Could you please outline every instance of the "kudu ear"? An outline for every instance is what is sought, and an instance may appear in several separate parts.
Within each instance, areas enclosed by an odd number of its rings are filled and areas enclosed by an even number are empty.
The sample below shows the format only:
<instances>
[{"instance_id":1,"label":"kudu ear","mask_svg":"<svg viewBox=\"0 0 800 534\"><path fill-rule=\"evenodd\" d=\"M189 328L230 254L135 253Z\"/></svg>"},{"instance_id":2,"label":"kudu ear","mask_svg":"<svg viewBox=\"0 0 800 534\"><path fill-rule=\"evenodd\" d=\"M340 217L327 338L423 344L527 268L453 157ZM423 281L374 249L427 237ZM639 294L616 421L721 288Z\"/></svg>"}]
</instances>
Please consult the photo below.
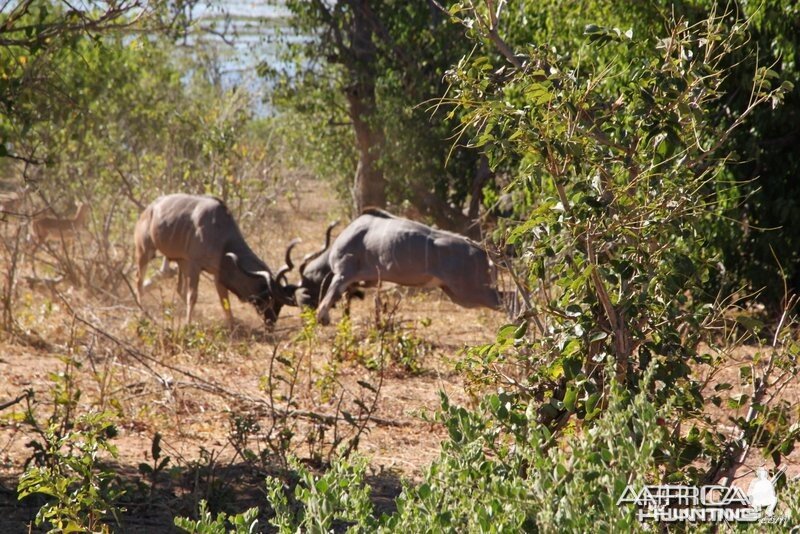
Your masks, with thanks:
<instances>
[{"instance_id":1,"label":"kudu ear","mask_svg":"<svg viewBox=\"0 0 800 534\"><path fill-rule=\"evenodd\" d=\"M251 271L253 272L244 271L249 275L257 277L262 277L266 282L270 295L277 301L284 305L292 306L296 306L294 295L294 288L297 286L287 285L283 285L276 281L276 280L269 271L262 270L260 271Z\"/></svg>"},{"instance_id":2,"label":"kudu ear","mask_svg":"<svg viewBox=\"0 0 800 534\"><path fill-rule=\"evenodd\" d=\"M237 255L231 252L228 252L223 256L220 267L221 269L232 268L238 268L238 259Z\"/></svg>"}]
</instances>

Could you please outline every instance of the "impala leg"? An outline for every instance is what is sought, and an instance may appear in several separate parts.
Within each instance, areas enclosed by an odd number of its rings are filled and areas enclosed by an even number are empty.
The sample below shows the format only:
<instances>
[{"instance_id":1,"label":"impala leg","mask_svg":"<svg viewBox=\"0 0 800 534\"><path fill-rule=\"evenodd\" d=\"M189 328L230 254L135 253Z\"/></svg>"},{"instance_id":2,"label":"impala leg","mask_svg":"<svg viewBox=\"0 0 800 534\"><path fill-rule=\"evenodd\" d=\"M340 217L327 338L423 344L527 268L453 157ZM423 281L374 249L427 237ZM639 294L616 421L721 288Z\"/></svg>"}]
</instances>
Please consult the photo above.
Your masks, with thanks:
<instances>
[{"instance_id":1,"label":"impala leg","mask_svg":"<svg viewBox=\"0 0 800 534\"><path fill-rule=\"evenodd\" d=\"M234 323L229 297L228 289L221 284L215 280L216 287L220 301L222 307L226 317L226 321L229 329L233 329Z\"/></svg>"}]
</instances>

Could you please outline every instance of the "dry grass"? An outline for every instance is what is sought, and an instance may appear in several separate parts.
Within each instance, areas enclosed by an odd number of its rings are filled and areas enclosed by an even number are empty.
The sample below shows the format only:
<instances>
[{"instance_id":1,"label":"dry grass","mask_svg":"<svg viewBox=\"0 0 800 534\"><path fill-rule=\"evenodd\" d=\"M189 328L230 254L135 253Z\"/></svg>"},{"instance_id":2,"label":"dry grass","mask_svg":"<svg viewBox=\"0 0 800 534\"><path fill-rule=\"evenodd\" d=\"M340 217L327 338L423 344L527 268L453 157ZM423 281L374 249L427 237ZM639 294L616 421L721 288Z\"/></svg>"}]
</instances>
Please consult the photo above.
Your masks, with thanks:
<instances>
[{"instance_id":1,"label":"dry grass","mask_svg":"<svg viewBox=\"0 0 800 534\"><path fill-rule=\"evenodd\" d=\"M170 523L172 515L192 512L199 497L215 495L223 506L236 511L263 501L260 482L264 474L241 461L231 443L231 414L253 415L264 428L270 426L269 408L249 400L267 400L265 389L274 352L289 352L303 358L294 397L298 409L328 414L336 413L337 398L326 399L319 382L335 367L337 386L350 403L360 389L356 381L379 382L379 372L352 358L337 362L333 357L337 327L317 328L313 343L296 340L304 325L298 309L284 309L275 331L267 333L250 305L232 302L238 326L232 334L223 329L224 317L211 281L203 277L196 312L197 328L181 332L178 318L183 316L174 288L174 280L161 280L150 289L143 314L124 286L118 299L61 283L53 287L20 287L15 315L24 332L0 345L0 401L16 397L24 389L34 390L42 416L49 414L53 373L63 372L65 355L79 364L73 379L82 392L78 410L102 409L117 413L119 425L117 470L130 480L138 479L137 465L149 461L151 441L157 432L163 436L162 446L177 470L164 477L165 498L157 505L151 503L127 526L133 531L153 532ZM421 419L418 413L437 409L441 390L457 403L470 404L463 376L454 369L465 346L490 342L505 317L487 310L465 310L454 305L439 291L397 290L402 297L395 322L427 347L416 372L409 372L396 362L387 366L374 416L385 423L370 423L357 448L370 459L375 499L388 509L399 490L399 479L417 479L438 453L444 429ZM282 264L286 244L297 235L304 241L295 251L296 259L320 246L327 223L342 216L327 188L300 178L281 193L293 200L237 214L251 246L274 268ZM34 437L26 426L8 422L0 426L0 532L24 532L36 509L17 506L13 488L31 452L26 444ZM373 291L362 301L353 301L352 334L363 341L374 331L375 303ZM295 454L308 459L314 446L303 441L313 431L313 423L301 417L293 422ZM752 348L742 347L715 380L736 383L737 363L752 357ZM800 453L790 457L789 475L800 474ZM800 388L796 382L783 393L796 403L800 398ZM720 409L714 414L722 428L732 412ZM747 467L756 468L763 460L753 457ZM339 309L333 313L333 325L341 317Z\"/></svg>"},{"instance_id":2,"label":"dry grass","mask_svg":"<svg viewBox=\"0 0 800 534\"><path fill-rule=\"evenodd\" d=\"M64 355L78 363L73 382L83 391L77 411L104 409L119 415L118 469L136 479L138 463L149 461L151 441L156 432L162 434L164 453L172 457L171 465L184 467L185 474L212 458L220 480L233 476L241 462L229 440L231 414L255 414L262 426L269 425L269 410L249 403L246 398L266 400L265 385L273 352L295 351L303 324L298 308L284 308L274 332L266 333L255 311L246 303L232 302L237 327L231 334L223 328L224 317L210 279L202 278L196 312L197 328L181 332L182 305L175 294L175 279L158 281L145 297L145 313L139 310L126 287L118 300L61 282L54 287L20 288L15 316L25 334L0 345L0 400L11 399L27 388L34 391L42 417L50 413L52 374L64 371ZM464 346L491 341L504 315L486 310L465 310L454 305L441 292L398 290L402 298L395 322L427 346L418 371L410 373L397 364L388 364L374 417L394 424L369 424L357 450L370 458L377 488L383 487L387 501L399 491L399 478L415 479L438 453L443 429L420 419L419 412L436 410L441 390L457 402L469 403L461 376L453 370ZM271 267L281 266L286 244L296 235L304 241L295 251L295 260L320 246L327 223L341 217L332 198L312 182L300 181L285 190L298 201L237 214L249 243ZM302 348L303 366L295 396L298 409L335 414L337 398L326 400L317 382L330 371L336 327L317 327L317 341ZM0 425L0 476L6 491L11 492L31 451L26 445L34 437L23 424ZM351 359L336 364L337 387L348 394L358 391L357 379L377 384L379 372ZM373 329L375 303L374 291L352 305L352 335L364 340ZM11 521L0 519L0 531L22 530L32 511L18 511L10 492L0 508L16 510ZM297 436L292 450L301 457L308 457L310 448L302 439L310 430L311 422L301 419L294 426ZM173 494L197 491L183 479L170 481ZM190 504L177 502L169 512L189 513ZM332 317L334 326L342 311L335 310ZM39 265L39 277L47 269ZM36 254L45 259L46 250Z\"/></svg>"}]
</instances>

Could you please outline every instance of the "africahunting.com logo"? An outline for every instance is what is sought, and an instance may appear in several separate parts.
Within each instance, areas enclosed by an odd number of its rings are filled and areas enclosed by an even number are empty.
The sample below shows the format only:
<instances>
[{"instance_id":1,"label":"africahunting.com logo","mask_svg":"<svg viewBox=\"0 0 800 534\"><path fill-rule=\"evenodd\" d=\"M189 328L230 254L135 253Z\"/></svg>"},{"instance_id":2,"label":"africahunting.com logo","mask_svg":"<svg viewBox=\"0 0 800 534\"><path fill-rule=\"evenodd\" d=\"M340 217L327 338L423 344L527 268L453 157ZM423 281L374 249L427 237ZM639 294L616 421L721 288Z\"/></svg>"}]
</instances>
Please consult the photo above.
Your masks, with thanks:
<instances>
[{"instance_id":1,"label":"africahunting.com logo","mask_svg":"<svg viewBox=\"0 0 800 534\"><path fill-rule=\"evenodd\" d=\"M617 505L632 504L636 506L638 521L675 522L754 522L778 524L787 522L789 517L776 515L775 511L778 501L774 483L783 473L785 469L780 469L771 479L765 469L761 468L757 470L757 478L751 482L746 493L735 485L728 486L718 485L693 486L679 485L647 485L638 489L631 485L627 486L617 501Z\"/></svg>"}]
</instances>

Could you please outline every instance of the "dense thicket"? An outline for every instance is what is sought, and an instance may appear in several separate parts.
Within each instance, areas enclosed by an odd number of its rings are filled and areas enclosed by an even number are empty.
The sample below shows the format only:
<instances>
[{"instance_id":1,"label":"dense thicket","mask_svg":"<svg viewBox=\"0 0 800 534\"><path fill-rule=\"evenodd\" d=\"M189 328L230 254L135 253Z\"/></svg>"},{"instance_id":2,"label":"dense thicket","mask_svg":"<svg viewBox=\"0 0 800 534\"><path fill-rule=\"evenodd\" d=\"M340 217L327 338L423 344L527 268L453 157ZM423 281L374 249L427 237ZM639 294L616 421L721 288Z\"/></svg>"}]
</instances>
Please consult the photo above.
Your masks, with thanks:
<instances>
[{"instance_id":1,"label":"dense thicket","mask_svg":"<svg viewBox=\"0 0 800 534\"><path fill-rule=\"evenodd\" d=\"M361 197L351 178L374 167L364 180L380 181L378 203L386 201L395 206L412 205L442 226L469 227L462 213L475 220L479 203L496 208L501 187L507 185L508 167L495 167L498 184L480 167L476 151L466 149L473 131L456 129L458 118L430 100L449 95L443 71L471 53L460 29L449 23L431 2L391 3L340 2L332 7L320 2L290 2L296 32L307 37L286 49L293 66L273 97L277 110L285 111L302 148L303 161L339 185L343 198ZM729 291L742 285L751 291L761 291L759 298L775 309L783 295L781 268L797 288L800 209L797 204L797 118L800 107L800 76L797 63L798 5L784 0L720 4L711 1L677 2L658 0L631 3L587 0L578 2L510 3L499 30L512 48L521 53L527 46L550 49L578 64L584 26L602 21L606 26L631 29L636 39L661 33L669 16L693 24L726 7L723 23L729 32L748 21L748 43L723 59L731 69L721 89L726 96L714 102L710 119L723 129L737 122L753 100L750 89L760 67L769 67L780 80L794 83L779 108L767 105L748 112L747 126L730 132L707 158L711 160L724 154L728 162L707 189L716 191L720 218L711 223L723 270L712 274L707 289ZM369 60L357 56L358 38L370 43ZM354 96L369 100L366 106L354 105ZM353 113L360 110L367 120L353 120ZM360 140L372 139L365 153ZM368 133L359 136L358 128L363 122Z\"/></svg>"}]
</instances>

